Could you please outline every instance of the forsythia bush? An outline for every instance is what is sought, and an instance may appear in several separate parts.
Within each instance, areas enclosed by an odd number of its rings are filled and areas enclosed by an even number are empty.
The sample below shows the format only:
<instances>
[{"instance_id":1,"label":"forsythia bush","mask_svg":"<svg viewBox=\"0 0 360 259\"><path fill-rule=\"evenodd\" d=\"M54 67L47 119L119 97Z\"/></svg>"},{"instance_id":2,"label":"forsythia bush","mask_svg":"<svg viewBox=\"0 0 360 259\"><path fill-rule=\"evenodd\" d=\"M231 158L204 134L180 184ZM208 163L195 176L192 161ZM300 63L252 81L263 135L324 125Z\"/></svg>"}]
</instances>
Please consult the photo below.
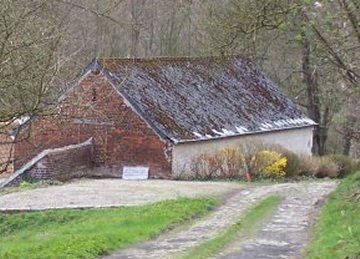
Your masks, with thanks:
<instances>
[{"instance_id":1,"label":"forsythia bush","mask_svg":"<svg viewBox=\"0 0 360 259\"><path fill-rule=\"evenodd\" d=\"M275 178L280 178L285 177L286 174L284 170L287 164L287 158L283 156L279 153L274 151L264 150L257 152L253 157L252 156L251 163L252 172L255 176Z\"/></svg>"}]
</instances>

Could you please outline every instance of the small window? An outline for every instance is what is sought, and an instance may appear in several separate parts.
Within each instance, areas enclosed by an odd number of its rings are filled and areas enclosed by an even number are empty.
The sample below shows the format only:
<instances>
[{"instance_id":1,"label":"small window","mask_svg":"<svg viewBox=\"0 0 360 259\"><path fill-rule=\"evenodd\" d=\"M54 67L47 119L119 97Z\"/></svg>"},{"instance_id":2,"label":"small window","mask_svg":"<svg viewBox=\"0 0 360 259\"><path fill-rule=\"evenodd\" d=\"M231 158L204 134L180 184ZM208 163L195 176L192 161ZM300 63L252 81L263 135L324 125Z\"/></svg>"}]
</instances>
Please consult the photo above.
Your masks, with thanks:
<instances>
[{"instance_id":1,"label":"small window","mask_svg":"<svg viewBox=\"0 0 360 259\"><path fill-rule=\"evenodd\" d=\"M94 86L92 89L92 100L94 103L97 99L97 94L96 89Z\"/></svg>"}]
</instances>

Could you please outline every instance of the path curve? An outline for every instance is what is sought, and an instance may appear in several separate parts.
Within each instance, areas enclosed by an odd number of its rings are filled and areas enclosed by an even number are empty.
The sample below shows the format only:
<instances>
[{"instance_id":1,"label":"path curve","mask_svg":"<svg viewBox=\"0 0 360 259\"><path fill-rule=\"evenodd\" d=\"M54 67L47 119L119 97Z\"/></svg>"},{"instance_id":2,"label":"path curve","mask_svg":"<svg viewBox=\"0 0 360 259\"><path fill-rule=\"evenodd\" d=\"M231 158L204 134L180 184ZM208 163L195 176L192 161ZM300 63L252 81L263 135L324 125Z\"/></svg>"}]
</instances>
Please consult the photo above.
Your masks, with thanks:
<instances>
[{"instance_id":1,"label":"path curve","mask_svg":"<svg viewBox=\"0 0 360 259\"><path fill-rule=\"evenodd\" d=\"M281 225L283 221L287 222L278 238L287 241L291 238L293 234L300 234L302 238L299 238L300 246L295 248L297 252L305 242L308 231L308 222L310 221L308 213L316 201L321 199L335 188L335 182L318 182L316 183L297 183L279 184L268 186L255 187L250 190L241 190L236 192L221 206L214 212L206 218L180 230L175 230L162 235L155 239L105 257L105 259L120 259L129 258L136 259L165 258L163 259L177 258L189 249L199 244L216 236L219 232L236 223L247 208L271 194L279 194L286 199L279 208L279 215L275 215L273 221L266 225L268 227L273 226L268 233L270 235L277 231L275 227L277 223ZM230 257L232 258L263 258L252 254L252 243L248 243L249 252L245 257ZM261 235L258 241L257 238L253 244L254 246L261 245ZM230 254L222 254L222 256L239 256L239 254ZM289 234L284 230L287 226L289 229ZM265 248L266 244L265 242L264 251L266 253ZM295 216L298 212L299 216ZM295 221L291 221L292 217ZM266 227L262 230L266 231ZM286 254L286 250L282 251ZM296 206L291 205L296 203ZM299 227L299 231L295 232L296 231Z\"/></svg>"}]
</instances>

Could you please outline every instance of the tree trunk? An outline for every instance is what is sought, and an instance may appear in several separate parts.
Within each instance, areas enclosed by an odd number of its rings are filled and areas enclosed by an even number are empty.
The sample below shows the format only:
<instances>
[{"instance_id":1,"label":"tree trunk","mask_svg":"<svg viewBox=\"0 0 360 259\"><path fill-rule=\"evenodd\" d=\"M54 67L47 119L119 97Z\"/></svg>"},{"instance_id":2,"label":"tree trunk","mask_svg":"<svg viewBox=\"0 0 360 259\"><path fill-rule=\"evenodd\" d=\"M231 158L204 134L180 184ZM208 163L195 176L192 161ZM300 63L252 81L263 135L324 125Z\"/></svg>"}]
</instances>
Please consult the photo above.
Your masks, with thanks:
<instances>
[{"instance_id":1,"label":"tree trunk","mask_svg":"<svg viewBox=\"0 0 360 259\"><path fill-rule=\"evenodd\" d=\"M319 89L318 82L318 77L316 69L311 66L311 44L304 30L302 33L302 43L303 53L302 66L304 78L303 79L306 87L307 103L308 114L312 120L319 124L314 130L313 143L313 153L317 155L323 155L325 152L325 145L327 138L327 134L328 130L325 125L322 125L321 114L321 106Z\"/></svg>"},{"instance_id":2,"label":"tree trunk","mask_svg":"<svg viewBox=\"0 0 360 259\"><path fill-rule=\"evenodd\" d=\"M141 23L140 19L142 15L144 6L145 5L145 1L136 1L132 0L131 3L131 21L131 43L130 56L134 58L138 56L138 50L140 39L141 27Z\"/></svg>"},{"instance_id":3,"label":"tree trunk","mask_svg":"<svg viewBox=\"0 0 360 259\"><path fill-rule=\"evenodd\" d=\"M344 124L343 141L343 154L347 156L351 155L350 154L352 143L352 142L354 138L354 129L356 122L356 118L352 116L347 116L346 119L345 126Z\"/></svg>"}]
</instances>

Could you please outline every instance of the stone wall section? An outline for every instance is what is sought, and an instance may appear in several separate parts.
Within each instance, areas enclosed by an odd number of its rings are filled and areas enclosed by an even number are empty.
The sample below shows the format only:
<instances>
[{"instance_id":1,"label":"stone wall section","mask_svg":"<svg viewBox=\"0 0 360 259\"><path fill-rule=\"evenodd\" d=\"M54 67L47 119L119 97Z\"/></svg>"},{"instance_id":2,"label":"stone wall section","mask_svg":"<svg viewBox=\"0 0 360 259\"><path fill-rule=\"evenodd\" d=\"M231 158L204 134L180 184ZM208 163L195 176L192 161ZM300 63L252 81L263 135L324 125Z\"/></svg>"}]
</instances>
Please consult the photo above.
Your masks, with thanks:
<instances>
[{"instance_id":1,"label":"stone wall section","mask_svg":"<svg viewBox=\"0 0 360 259\"><path fill-rule=\"evenodd\" d=\"M4 182L0 186L1 187L6 187L17 186L21 181L35 182L49 180L67 181L75 178L88 177L93 177L97 175L93 170L92 153L93 155L93 146L92 139L90 139L85 142L78 145L71 145L66 147L54 149L48 149L43 151L27 163Z\"/></svg>"}]
</instances>

